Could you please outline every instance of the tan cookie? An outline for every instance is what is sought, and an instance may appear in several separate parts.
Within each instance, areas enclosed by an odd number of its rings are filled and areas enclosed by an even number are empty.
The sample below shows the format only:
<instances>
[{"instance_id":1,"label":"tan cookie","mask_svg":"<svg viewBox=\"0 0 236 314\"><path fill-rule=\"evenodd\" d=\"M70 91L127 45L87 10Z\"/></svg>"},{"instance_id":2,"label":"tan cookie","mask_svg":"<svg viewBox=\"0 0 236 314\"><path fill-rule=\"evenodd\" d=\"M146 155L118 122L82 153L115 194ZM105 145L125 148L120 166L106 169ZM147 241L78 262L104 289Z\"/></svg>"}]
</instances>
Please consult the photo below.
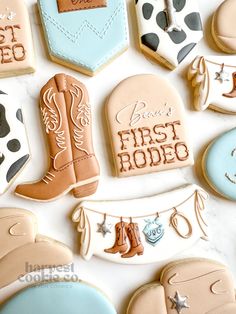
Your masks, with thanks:
<instances>
[{"instance_id":1,"label":"tan cookie","mask_svg":"<svg viewBox=\"0 0 236 314\"><path fill-rule=\"evenodd\" d=\"M35 71L34 58L34 53L31 30L29 18L27 8L22 0L1 0L0 3L0 71L0 77L4 77L24 74L31 73Z\"/></svg>"},{"instance_id":2,"label":"tan cookie","mask_svg":"<svg viewBox=\"0 0 236 314\"><path fill-rule=\"evenodd\" d=\"M235 54L236 52L236 22L235 15L236 5L236 1L234 0L226 0L222 2L222 3L218 8L213 17L212 26L212 35L218 47L223 51L227 53Z\"/></svg>"},{"instance_id":3,"label":"tan cookie","mask_svg":"<svg viewBox=\"0 0 236 314\"><path fill-rule=\"evenodd\" d=\"M36 217L30 212L22 209L6 208L2 208L0 211L0 231L1 235L0 240L0 288L8 285L27 273L32 272L34 268L48 268L68 264L72 262L72 252L63 244L52 239L46 237L37 233L37 224Z\"/></svg>"},{"instance_id":4,"label":"tan cookie","mask_svg":"<svg viewBox=\"0 0 236 314\"><path fill-rule=\"evenodd\" d=\"M97 188L99 177L99 166L96 158L94 152L92 140L92 129L91 110L88 93L85 86L74 78L63 74L57 74L42 88L40 96L40 108L44 125L49 148L50 164L47 172L41 180L36 182L17 186L16 190L16 194L26 198L42 201L48 201L53 200L73 190L74 196L79 198L93 194Z\"/></svg>"},{"instance_id":5,"label":"tan cookie","mask_svg":"<svg viewBox=\"0 0 236 314\"><path fill-rule=\"evenodd\" d=\"M172 169L179 168L193 164L193 157L191 148L185 123L185 115L183 103L178 93L165 78L147 74L130 77L121 82L112 92L106 104L106 114L112 148L114 162L117 176L121 177L125 177Z\"/></svg>"},{"instance_id":6,"label":"tan cookie","mask_svg":"<svg viewBox=\"0 0 236 314\"><path fill-rule=\"evenodd\" d=\"M159 281L144 286L137 290L130 302L128 307L127 314L235 314L236 310L236 303L233 277L229 270L224 266L216 262L204 259L187 259L174 262L167 265L162 271Z\"/></svg>"}]
</instances>

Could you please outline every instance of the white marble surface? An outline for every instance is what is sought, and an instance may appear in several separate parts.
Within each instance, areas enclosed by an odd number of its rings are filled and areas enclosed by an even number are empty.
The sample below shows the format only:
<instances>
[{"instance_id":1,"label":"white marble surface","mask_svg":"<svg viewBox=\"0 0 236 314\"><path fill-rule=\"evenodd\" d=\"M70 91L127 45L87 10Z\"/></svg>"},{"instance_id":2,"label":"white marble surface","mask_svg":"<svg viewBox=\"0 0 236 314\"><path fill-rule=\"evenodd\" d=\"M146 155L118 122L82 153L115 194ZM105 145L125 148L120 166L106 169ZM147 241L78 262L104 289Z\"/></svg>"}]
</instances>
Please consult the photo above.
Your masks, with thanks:
<instances>
[{"instance_id":1,"label":"white marble surface","mask_svg":"<svg viewBox=\"0 0 236 314\"><path fill-rule=\"evenodd\" d=\"M111 167L107 150L108 144L105 139L106 128L103 116L104 101L113 87L121 80L128 76L140 73L157 73L166 76L178 89L183 98L186 108L196 163L201 159L201 152L204 146L218 134L235 126L236 117L213 112L208 110L202 113L193 111L191 90L185 80L187 64L198 54L220 54L211 40L209 27L212 14L222 0L198 0L203 17L205 36L199 45L176 71L170 72L146 59L139 51L137 47L137 31L134 16L133 0L127 0L129 16L131 44L129 50L94 78L89 78L49 61L45 47L37 12L35 0L26 0L30 12L37 62L37 69L36 74L0 80L0 89L13 93L22 104L31 149L32 159L7 193L1 197L1 207L15 206L33 211L38 217L40 233L50 236L65 243L73 249L75 256L74 260L76 273L83 279L91 282L103 289L114 303L119 313L124 314L128 301L132 294L139 286L155 279L163 263L144 266L130 266L118 265L94 258L89 262L82 261L78 253L78 237L71 219L71 214L78 201L70 195L66 196L55 202L41 204L14 196L13 191L18 183L41 178L46 170L47 160L46 149L38 107L38 97L40 88L56 73L63 72L73 75L86 84L90 93L94 122L93 127L95 148L101 167L101 179L98 191L92 198L97 199L113 199L137 197L149 195L171 189L187 182L200 184L207 188L200 176L197 167L188 168L138 177L123 179L118 179L111 176ZM236 211L234 203L224 200L210 193L210 199L207 204L208 210L210 242L201 242L190 251L186 252L178 258L196 256L218 259L229 265L236 279L236 227ZM22 284L17 282L1 290L0 302L21 288Z\"/></svg>"}]
</instances>

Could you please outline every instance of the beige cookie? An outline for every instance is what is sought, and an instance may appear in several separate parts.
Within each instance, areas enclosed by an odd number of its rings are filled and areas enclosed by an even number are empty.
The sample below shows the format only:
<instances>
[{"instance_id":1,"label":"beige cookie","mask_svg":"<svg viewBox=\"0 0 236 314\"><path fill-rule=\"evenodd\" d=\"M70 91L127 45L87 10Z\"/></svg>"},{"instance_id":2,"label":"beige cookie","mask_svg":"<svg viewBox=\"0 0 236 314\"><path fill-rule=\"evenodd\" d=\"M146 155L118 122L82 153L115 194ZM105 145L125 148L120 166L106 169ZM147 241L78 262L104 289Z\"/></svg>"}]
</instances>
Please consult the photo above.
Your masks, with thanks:
<instances>
[{"instance_id":1,"label":"beige cookie","mask_svg":"<svg viewBox=\"0 0 236 314\"><path fill-rule=\"evenodd\" d=\"M222 3L218 8L213 17L212 24L212 35L218 47L223 51L227 53L235 54L236 52L236 22L235 15L236 5L236 1L234 0L227 0L222 2Z\"/></svg>"},{"instance_id":2,"label":"beige cookie","mask_svg":"<svg viewBox=\"0 0 236 314\"><path fill-rule=\"evenodd\" d=\"M146 74L130 77L121 82L112 92L106 104L106 114L115 167L117 176L121 177L125 177L172 169L179 168L193 164L193 157L190 143L187 135L187 131L185 121L185 115L183 103L178 93L170 83L165 79L158 76Z\"/></svg>"},{"instance_id":3,"label":"beige cookie","mask_svg":"<svg viewBox=\"0 0 236 314\"><path fill-rule=\"evenodd\" d=\"M213 261L202 259L187 259L174 262L167 265L162 271L159 281L144 286L137 290L132 298L128 307L127 314L235 314L236 310L236 305L234 285L232 274L225 266Z\"/></svg>"},{"instance_id":4,"label":"beige cookie","mask_svg":"<svg viewBox=\"0 0 236 314\"><path fill-rule=\"evenodd\" d=\"M68 264L72 262L72 253L68 247L61 243L37 233L37 224L36 217L30 212L25 210L12 208L2 208L0 211L0 288L8 285L28 273L33 271L34 269L47 268Z\"/></svg>"},{"instance_id":5,"label":"beige cookie","mask_svg":"<svg viewBox=\"0 0 236 314\"><path fill-rule=\"evenodd\" d=\"M34 59L34 53L31 30L29 18L27 8L22 0L1 0L0 5L0 73L0 77L4 77L24 74L31 73L35 71Z\"/></svg>"}]
</instances>

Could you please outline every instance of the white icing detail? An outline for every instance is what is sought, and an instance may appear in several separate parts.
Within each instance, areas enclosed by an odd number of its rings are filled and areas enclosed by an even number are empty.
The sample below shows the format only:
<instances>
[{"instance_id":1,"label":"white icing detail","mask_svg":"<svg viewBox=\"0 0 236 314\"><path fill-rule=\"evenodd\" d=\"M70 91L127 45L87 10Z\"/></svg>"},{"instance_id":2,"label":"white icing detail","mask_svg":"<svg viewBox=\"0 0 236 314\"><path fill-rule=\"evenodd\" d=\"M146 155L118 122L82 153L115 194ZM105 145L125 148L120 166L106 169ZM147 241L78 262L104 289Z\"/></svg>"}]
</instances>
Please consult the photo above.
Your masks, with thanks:
<instances>
[{"instance_id":1,"label":"white icing detail","mask_svg":"<svg viewBox=\"0 0 236 314\"><path fill-rule=\"evenodd\" d=\"M5 9L5 13L0 13L0 20L4 20L6 19L11 21L15 18L17 14L14 12L9 10L11 9L7 8Z\"/></svg>"},{"instance_id":2,"label":"white icing detail","mask_svg":"<svg viewBox=\"0 0 236 314\"><path fill-rule=\"evenodd\" d=\"M128 114L129 124L132 127L136 125L143 120L147 120L155 118L161 116L167 116L169 117L173 115L174 109L174 108L170 106L169 107L167 103L163 105L163 109L161 109L154 111L146 111L144 110L148 108L148 106L147 102L143 101L137 101L137 102L133 104L129 104L122 108L116 115L116 120L119 124L123 124L122 118L122 114L125 119L127 119Z\"/></svg>"},{"instance_id":3,"label":"white icing detail","mask_svg":"<svg viewBox=\"0 0 236 314\"><path fill-rule=\"evenodd\" d=\"M173 0L166 0L167 5L167 9L168 23L169 24L167 28L166 27L166 32L178 31L178 32L182 30L181 26L179 26L177 22L176 11L173 5Z\"/></svg>"},{"instance_id":4,"label":"white icing detail","mask_svg":"<svg viewBox=\"0 0 236 314\"><path fill-rule=\"evenodd\" d=\"M9 234L13 236L24 236L27 234L23 232L24 233L19 233L15 232L15 227L21 225L21 223L15 223L14 225L9 228Z\"/></svg>"}]
</instances>

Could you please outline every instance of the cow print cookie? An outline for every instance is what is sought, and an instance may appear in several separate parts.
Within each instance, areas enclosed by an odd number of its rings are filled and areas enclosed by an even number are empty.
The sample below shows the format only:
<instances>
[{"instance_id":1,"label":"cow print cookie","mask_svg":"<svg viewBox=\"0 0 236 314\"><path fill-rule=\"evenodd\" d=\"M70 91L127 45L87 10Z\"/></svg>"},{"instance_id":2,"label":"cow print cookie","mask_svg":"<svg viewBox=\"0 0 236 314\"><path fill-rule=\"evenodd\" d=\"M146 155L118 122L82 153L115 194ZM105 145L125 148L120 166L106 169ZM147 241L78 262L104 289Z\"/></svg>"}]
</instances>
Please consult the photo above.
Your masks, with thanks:
<instances>
[{"instance_id":1,"label":"cow print cookie","mask_svg":"<svg viewBox=\"0 0 236 314\"><path fill-rule=\"evenodd\" d=\"M16 101L2 91L0 91L0 194L4 193L22 169L29 159L30 156L28 143L21 109L16 103Z\"/></svg>"},{"instance_id":2,"label":"cow print cookie","mask_svg":"<svg viewBox=\"0 0 236 314\"><path fill-rule=\"evenodd\" d=\"M172 169L179 168L193 164L193 157L185 125L185 115L182 101L177 92L165 78L147 74L130 77L121 82L112 92L106 104L106 114L116 173L117 177L125 177Z\"/></svg>"},{"instance_id":3,"label":"cow print cookie","mask_svg":"<svg viewBox=\"0 0 236 314\"><path fill-rule=\"evenodd\" d=\"M34 53L32 37L29 17L26 5L24 4L22 0L1 0L0 3L0 68L0 77L5 77L30 73L34 72Z\"/></svg>"},{"instance_id":4,"label":"cow print cookie","mask_svg":"<svg viewBox=\"0 0 236 314\"><path fill-rule=\"evenodd\" d=\"M172 70L180 64L196 45L200 41L203 36L201 18L199 12L198 5L196 0L162 0L158 1L154 0L136 0L136 10L138 23L140 47L143 52Z\"/></svg>"}]
</instances>

